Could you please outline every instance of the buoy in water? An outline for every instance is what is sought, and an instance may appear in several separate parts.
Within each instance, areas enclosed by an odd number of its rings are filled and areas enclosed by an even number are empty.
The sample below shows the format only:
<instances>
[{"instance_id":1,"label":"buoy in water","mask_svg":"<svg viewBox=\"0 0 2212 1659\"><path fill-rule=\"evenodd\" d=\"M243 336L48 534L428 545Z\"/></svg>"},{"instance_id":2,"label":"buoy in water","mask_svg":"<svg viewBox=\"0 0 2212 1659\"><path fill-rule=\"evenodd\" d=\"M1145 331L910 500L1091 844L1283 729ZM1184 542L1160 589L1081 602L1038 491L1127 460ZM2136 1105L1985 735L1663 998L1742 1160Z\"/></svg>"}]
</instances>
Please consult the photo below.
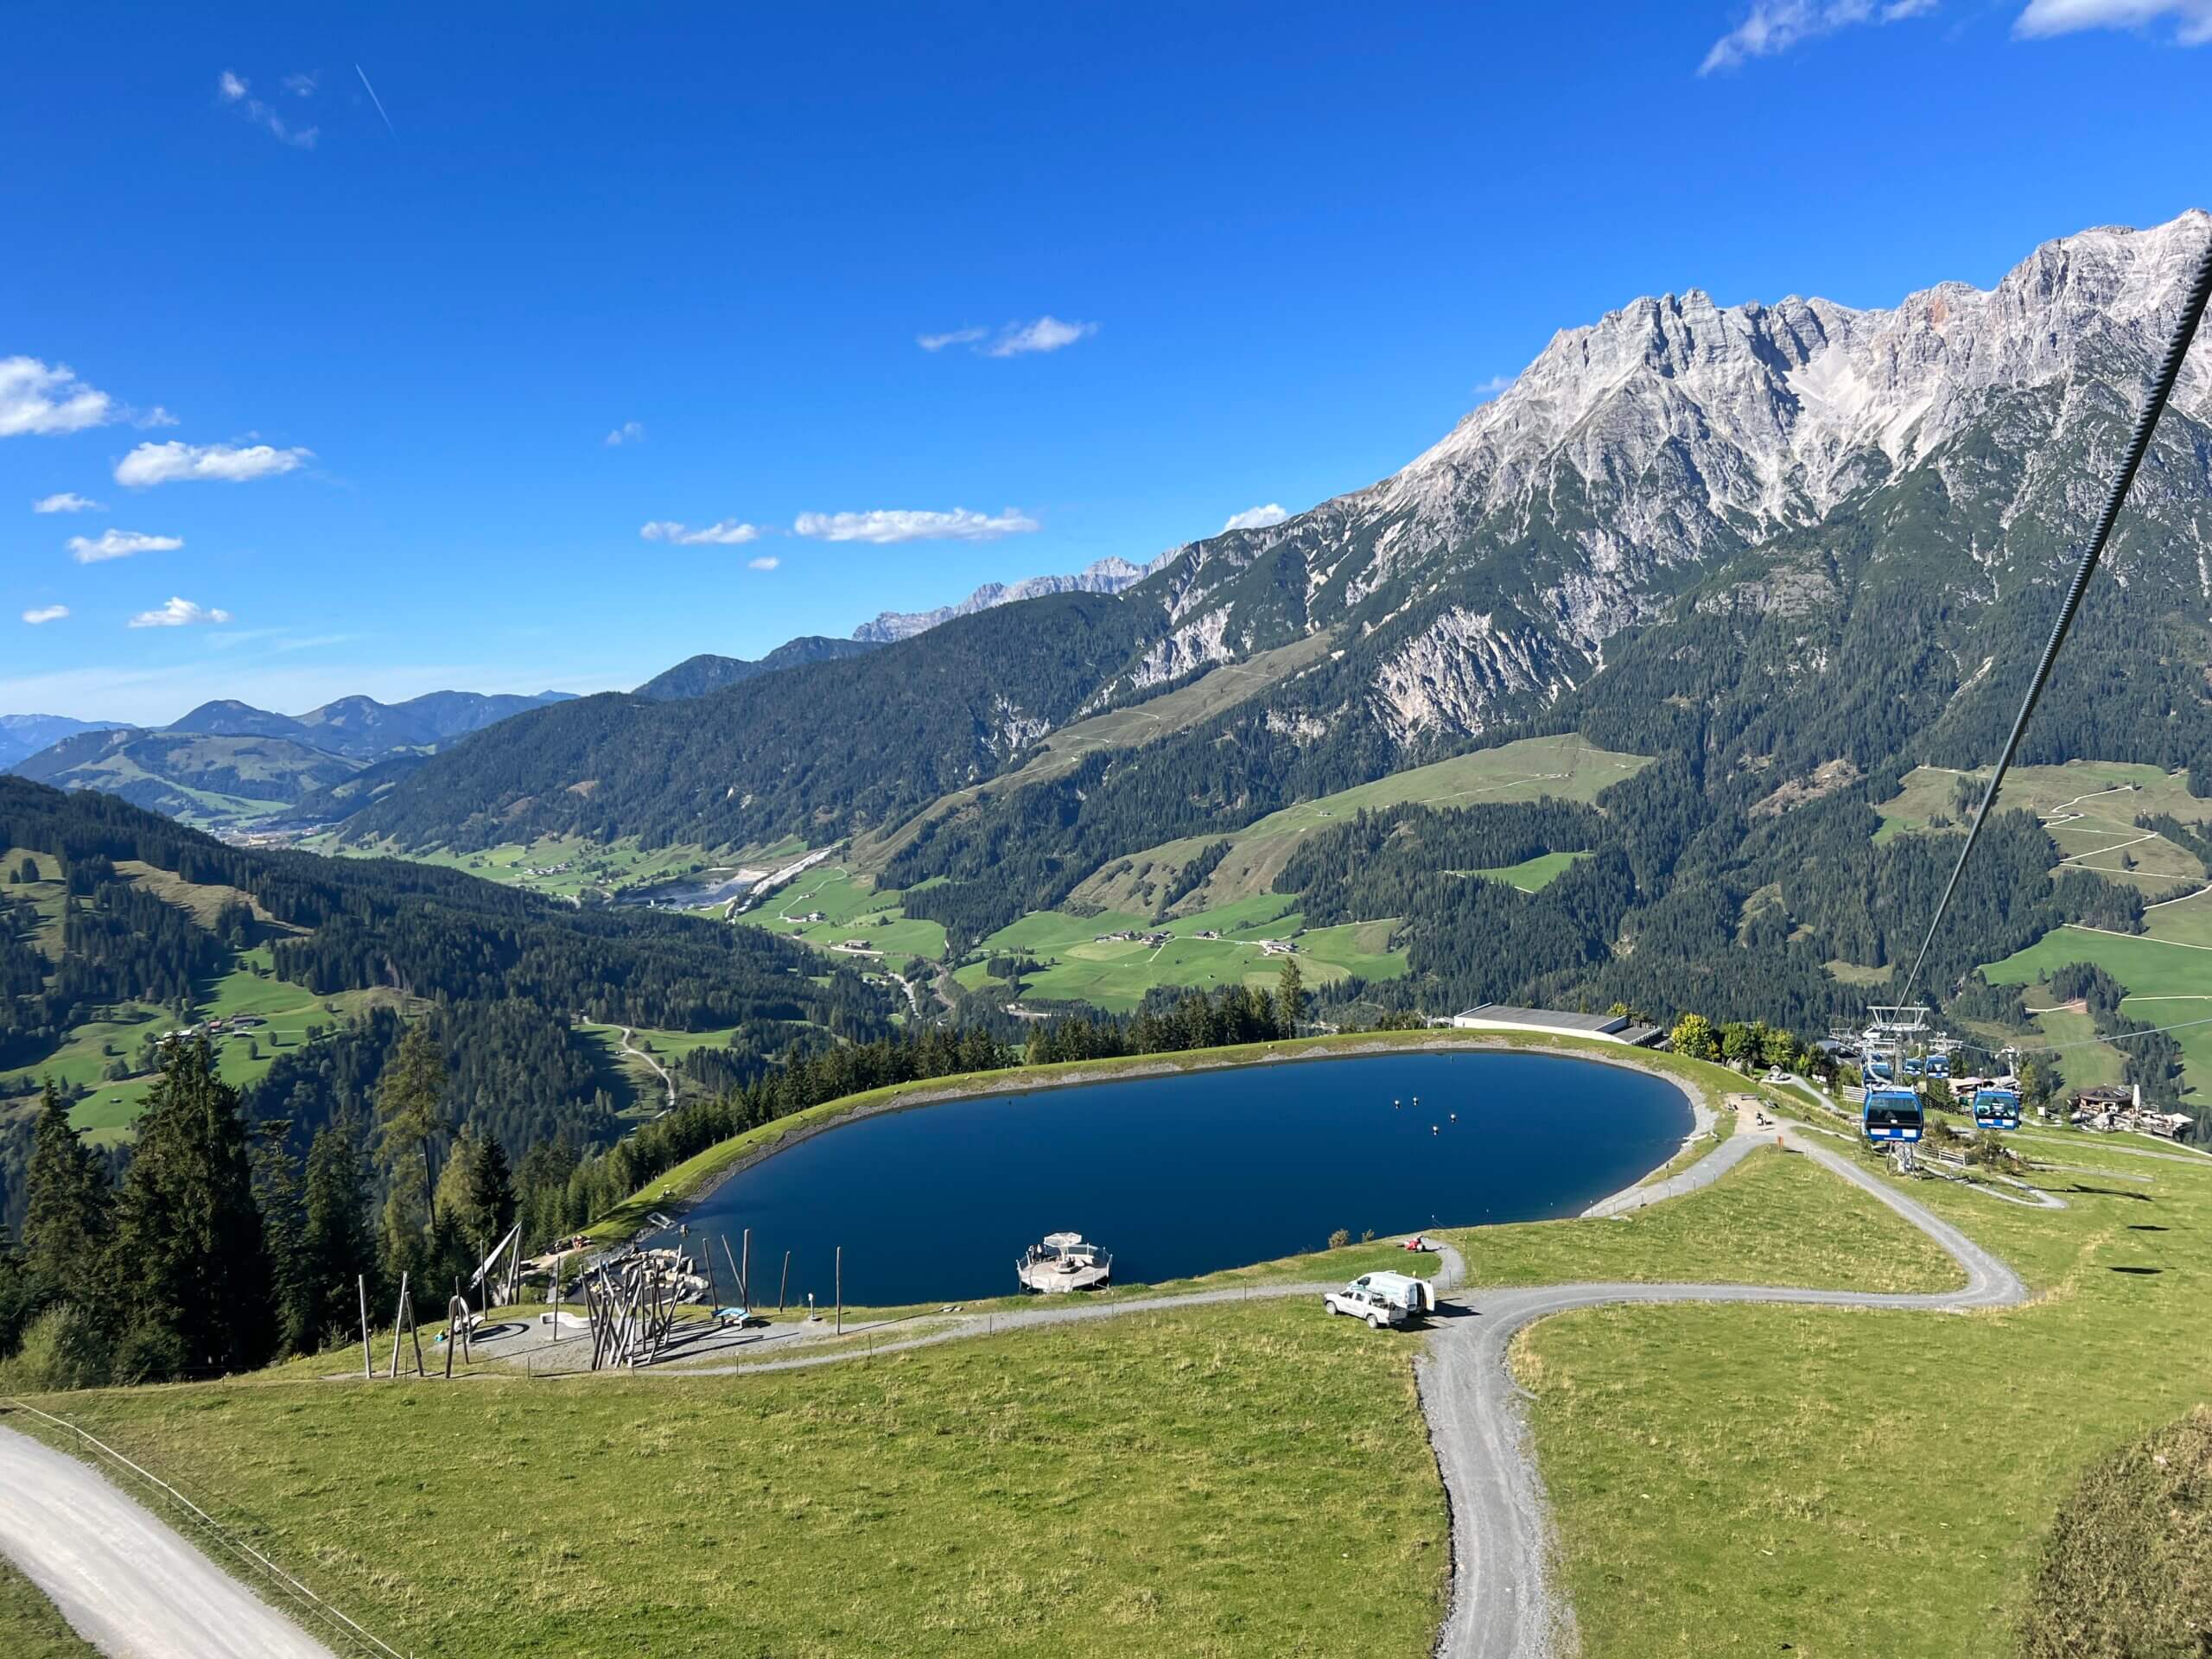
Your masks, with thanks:
<instances>
[{"instance_id":1,"label":"buoy in water","mask_svg":"<svg viewBox=\"0 0 2212 1659\"><path fill-rule=\"evenodd\" d=\"M1440 1126L1432 1124L1432 1135L1440 1134Z\"/></svg>"},{"instance_id":2,"label":"buoy in water","mask_svg":"<svg viewBox=\"0 0 2212 1659\"><path fill-rule=\"evenodd\" d=\"M1457 1118L1456 1112L1448 1114L1449 1121L1456 1122Z\"/></svg>"}]
</instances>

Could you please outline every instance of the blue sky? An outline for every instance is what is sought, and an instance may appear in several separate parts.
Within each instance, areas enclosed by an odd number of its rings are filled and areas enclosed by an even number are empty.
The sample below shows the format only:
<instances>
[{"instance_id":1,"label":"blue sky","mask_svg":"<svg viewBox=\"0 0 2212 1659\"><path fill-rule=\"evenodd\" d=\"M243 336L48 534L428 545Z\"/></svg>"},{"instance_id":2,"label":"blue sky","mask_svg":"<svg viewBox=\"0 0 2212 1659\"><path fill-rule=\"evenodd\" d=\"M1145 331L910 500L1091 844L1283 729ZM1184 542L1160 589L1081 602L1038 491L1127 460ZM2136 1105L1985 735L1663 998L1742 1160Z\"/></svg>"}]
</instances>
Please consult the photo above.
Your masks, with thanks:
<instances>
[{"instance_id":1,"label":"blue sky","mask_svg":"<svg viewBox=\"0 0 2212 1659\"><path fill-rule=\"evenodd\" d=\"M1393 471L1567 327L1647 293L1700 286L1725 302L1802 292L1878 305L1943 277L1990 283L2040 240L2097 223L2152 224L2212 200L2206 178L2212 0L1831 0L1351 10L1275 3L1189 9L989 7L37 8L10 19L18 72L0 111L0 205L12 246L0 280L0 709L157 721L219 694L296 712L337 694L625 687L696 651L753 656L798 632L844 633L877 610L943 603L984 581L1156 554L1265 503L1295 511ZM97 505L34 512L59 494Z\"/></svg>"}]
</instances>

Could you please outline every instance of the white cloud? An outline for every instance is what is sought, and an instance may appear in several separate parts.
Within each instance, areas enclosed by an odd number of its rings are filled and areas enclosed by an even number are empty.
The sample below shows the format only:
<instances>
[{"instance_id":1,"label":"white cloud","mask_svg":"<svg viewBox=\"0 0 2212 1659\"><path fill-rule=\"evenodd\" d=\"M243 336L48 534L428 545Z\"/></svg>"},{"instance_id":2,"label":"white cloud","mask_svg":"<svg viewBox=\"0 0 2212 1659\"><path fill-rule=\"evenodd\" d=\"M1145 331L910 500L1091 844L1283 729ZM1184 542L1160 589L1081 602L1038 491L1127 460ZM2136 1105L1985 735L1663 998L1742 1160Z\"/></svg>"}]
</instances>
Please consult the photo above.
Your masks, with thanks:
<instances>
[{"instance_id":1,"label":"white cloud","mask_svg":"<svg viewBox=\"0 0 2212 1659\"><path fill-rule=\"evenodd\" d=\"M80 382L66 365L49 365L27 355L0 359L0 437L29 435L57 435L101 425L114 418L115 405L110 396Z\"/></svg>"},{"instance_id":2,"label":"white cloud","mask_svg":"<svg viewBox=\"0 0 2212 1659\"><path fill-rule=\"evenodd\" d=\"M935 353L952 346L967 346L981 355L999 358L1056 351L1098 332L1096 322L1068 322L1047 315L1029 322L1011 321L995 332L981 327L970 326L939 334L917 335L917 344L925 351Z\"/></svg>"},{"instance_id":3,"label":"white cloud","mask_svg":"<svg viewBox=\"0 0 2212 1659\"><path fill-rule=\"evenodd\" d=\"M1065 322L1047 315L1027 324L1009 325L987 350L989 357L1002 358L1027 353L1054 352L1097 332L1096 322Z\"/></svg>"},{"instance_id":4,"label":"white cloud","mask_svg":"<svg viewBox=\"0 0 2212 1659\"><path fill-rule=\"evenodd\" d=\"M2171 16L2175 22L2175 41L2188 47L2212 42L2212 0L2031 0L2015 22L2013 33L2021 37L2048 37L2090 29L2139 28Z\"/></svg>"},{"instance_id":5,"label":"white cloud","mask_svg":"<svg viewBox=\"0 0 2212 1659\"><path fill-rule=\"evenodd\" d=\"M232 619L231 613L219 608L206 608L193 601L179 597L172 597L162 607L136 614L127 624L131 628L168 627L228 623Z\"/></svg>"},{"instance_id":6,"label":"white cloud","mask_svg":"<svg viewBox=\"0 0 2212 1659\"><path fill-rule=\"evenodd\" d=\"M55 605L27 610L22 613L22 621L35 626L66 618L72 613L66 605Z\"/></svg>"},{"instance_id":7,"label":"white cloud","mask_svg":"<svg viewBox=\"0 0 2212 1659\"><path fill-rule=\"evenodd\" d=\"M962 508L944 512L896 510L800 514L794 524L794 532L799 536L836 542L861 542L884 544L935 539L991 540L1009 534L1040 530L1039 522L1011 506L998 516L989 516Z\"/></svg>"},{"instance_id":8,"label":"white cloud","mask_svg":"<svg viewBox=\"0 0 2212 1659\"><path fill-rule=\"evenodd\" d=\"M296 97L305 98L312 96L317 89L317 79L314 75L304 73L284 76L280 84Z\"/></svg>"},{"instance_id":9,"label":"white cloud","mask_svg":"<svg viewBox=\"0 0 2212 1659\"><path fill-rule=\"evenodd\" d=\"M763 556L751 559L748 563L748 569L759 571L772 571L779 568L780 562L779 558L772 556Z\"/></svg>"},{"instance_id":10,"label":"white cloud","mask_svg":"<svg viewBox=\"0 0 2212 1659\"><path fill-rule=\"evenodd\" d=\"M1290 515L1280 504L1269 503L1254 506L1231 515L1224 526L1224 534L1231 531L1268 528L1284 522Z\"/></svg>"},{"instance_id":11,"label":"white cloud","mask_svg":"<svg viewBox=\"0 0 2212 1659\"><path fill-rule=\"evenodd\" d=\"M34 503L31 511L40 514L65 513L102 510L102 505L71 492L61 492L44 498Z\"/></svg>"},{"instance_id":12,"label":"white cloud","mask_svg":"<svg viewBox=\"0 0 2212 1659\"><path fill-rule=\"evenodd\" d=\"M643 539L680 545L741 545L757 540L762 532L753 524L728 519L696 530L677 521L651 521L641 526L639 533Z\"/></svg>"},{"instance_id":13,"label":"white cloud","mask_svg":"<svg viewBox=\"0 0 2212 1659\"><path fill-rule=\"evenodd\" d=\"M143 552L178 550L185 544L181 537L142 533L110 528L95 539L80 536L70 537L67 544L76 562L86 564L127 557Z\"/></svg>"},{"instance_id":14,"label":"white cloud","mask_svg":"<svg viewBox=\"0 0 2212 1659\"><path fill-rule=\"evenodd\" d=\"M303 149L313 149L318 137L319 128L294 128L267 104L251 95L250 82L226 68L218 77L218 95L220 101L238 109L243 117L285 144ZM314 82L303 75L286 79L285 86L302 97L314 92ZM294 83L306 81L304 91Z\"/></svg>"},{"instance_id":15,"label":"white cloud","mask_svg":"<svg viewBox=\"0 0 2212 1659\"><path fill-rule=\"evenodd\" d=\"M1472 390L1478 401L1486 401L1499 395L1514 384L1515 377L1497 374L1478 384Z\"/></svg>"},{"instance_id":16,"label":"white cloud","mask_svg":"<svg viewBox=\"0 0 2212 1659\"><path fill-rule=\"evenodd\" d=\"M268 445L236 446L220 443L201 446L173 441L138 444L113 470L116 482L138 489L171 481L213 480L240 482L291 472L312 456L313 452L304 448L276 448Z\"/></svg>"},{"instance_id":17,"label":"white cloud","mask_svg":"<svg viewBox=\"0 0 2212 1659\"><path fill-rule=\"evenodd\" d=\"M161 405L156 405L152 409L142 414L134 414L132 419L133 424L142 429L153 429L174 427L181 423L175 416Z\"/></svg>"},{"instance_id":18,"label":"white cloud","mask_svg":"<svg viewBox=\"0 0 2212 1659\"><path fill-rule=\"evenodd\" d=\"M1699 68L1700 76L1739 66L1752 58L1780 54L1805 41L1855 25L1890 23L1932 12L1938 0L1755 0L1743 22L1714 42Z\"/></svg>"},{"instance_id":19,"label":"white cloud","mask_svg":"<svg viewBox=\"0 0 2212 1659\"><path fill-rule=\"evenodd\" d=\"M607 447L618 447L625 444L642 442L646 433L641 423L631 419L607 434L604 442Z\"/></svg>"}]
</instances>

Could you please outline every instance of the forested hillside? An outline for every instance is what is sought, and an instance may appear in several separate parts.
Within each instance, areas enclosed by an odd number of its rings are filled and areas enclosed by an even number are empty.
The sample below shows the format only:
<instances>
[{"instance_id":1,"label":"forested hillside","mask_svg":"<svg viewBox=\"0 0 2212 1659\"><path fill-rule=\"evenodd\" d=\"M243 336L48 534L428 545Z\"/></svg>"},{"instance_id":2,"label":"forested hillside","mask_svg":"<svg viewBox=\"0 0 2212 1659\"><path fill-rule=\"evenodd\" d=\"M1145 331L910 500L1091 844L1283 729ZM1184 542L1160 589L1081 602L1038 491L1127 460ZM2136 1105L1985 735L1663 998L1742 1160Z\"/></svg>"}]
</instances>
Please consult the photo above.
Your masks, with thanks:
<instances>
[{"instance_id":1,"label":"forested hillside","mask_svg":"<svg viewBox=\"0 0 2212 1659\"><path fill-rule=\"evenodd\" d=\"M826 839L893 822L946 792L989 776L1040 735L1083 710L1159 617L1156 603L1109 596L1069 594L963 617L918 638L844 659L797 667L677 702L608 694L541 709L485 732L436 757L346 825L348 840L389 836L409 847L436 842L464 849L547 833L718 846L767 843L793 834Z\"/></svg>"},{"instance_id":2,"label":"forested hillside","mask_svg":"<svg viewBox=\"0 0 2212 1659\"><path fill-rule=\"evenodd\" d=\"M390 860L337 860L235 849L107 796L64 792L0 777L0 846L10 860L0 890L0 1108L10 1124L0 1158L12 1192L22 1168L22 1117L40 1075L86 1026L109 1031L107 1073L128 1084L155 1068L154 1038L222 1003L232 981L285 987L329 1011L316 1038L274 1053L248 1084L252 1114L290 1120L300 1136L340 1119L366 1133L365 1103L403 1028L392 1004L404 1001L432 1032L454 1078L457 1121L497 1135L516 1156L557 1137L582 1150L613 1139L630 1088L580 1034L577 1021L719 1033L726 1075L750 1077L789 1047L884 1033L891 1010L887 996L846 969L764 933L658 912L577 911L449 870Z\"/></svg>"}]
</instances>

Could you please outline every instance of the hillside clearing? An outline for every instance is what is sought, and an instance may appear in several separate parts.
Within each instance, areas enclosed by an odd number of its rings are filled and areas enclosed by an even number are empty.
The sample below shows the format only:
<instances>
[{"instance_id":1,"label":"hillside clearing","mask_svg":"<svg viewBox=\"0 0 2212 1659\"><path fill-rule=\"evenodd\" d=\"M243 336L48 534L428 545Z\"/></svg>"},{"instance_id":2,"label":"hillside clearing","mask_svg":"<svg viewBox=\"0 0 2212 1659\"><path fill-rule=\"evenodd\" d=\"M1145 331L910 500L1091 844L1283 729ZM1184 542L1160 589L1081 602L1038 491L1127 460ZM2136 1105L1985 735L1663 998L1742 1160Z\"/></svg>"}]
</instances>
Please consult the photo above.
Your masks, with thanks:
<instances>
[{"instance_id":1,"label":"hillside clearing","mask_svg":"<svg viewBox=\"0 0 2212 1659\"><path fill-rule=\"evenodd\" d=\"M1584 803L1649 764L1647 757L1599 749L1573 734L1526 739L1390 774L1373 782L1282 809L1239 830L1172 841L1108 862L1073 890L1071 901L1116 910L1150 912L1156 897L1206 846L1225 837L1232 848L1204 885L1174 907L1178 913L1202 910L1267 892L1304 836L1365 811L1408 804L1449 807L1554 798Z\"/></svg>"}]
</instances>

